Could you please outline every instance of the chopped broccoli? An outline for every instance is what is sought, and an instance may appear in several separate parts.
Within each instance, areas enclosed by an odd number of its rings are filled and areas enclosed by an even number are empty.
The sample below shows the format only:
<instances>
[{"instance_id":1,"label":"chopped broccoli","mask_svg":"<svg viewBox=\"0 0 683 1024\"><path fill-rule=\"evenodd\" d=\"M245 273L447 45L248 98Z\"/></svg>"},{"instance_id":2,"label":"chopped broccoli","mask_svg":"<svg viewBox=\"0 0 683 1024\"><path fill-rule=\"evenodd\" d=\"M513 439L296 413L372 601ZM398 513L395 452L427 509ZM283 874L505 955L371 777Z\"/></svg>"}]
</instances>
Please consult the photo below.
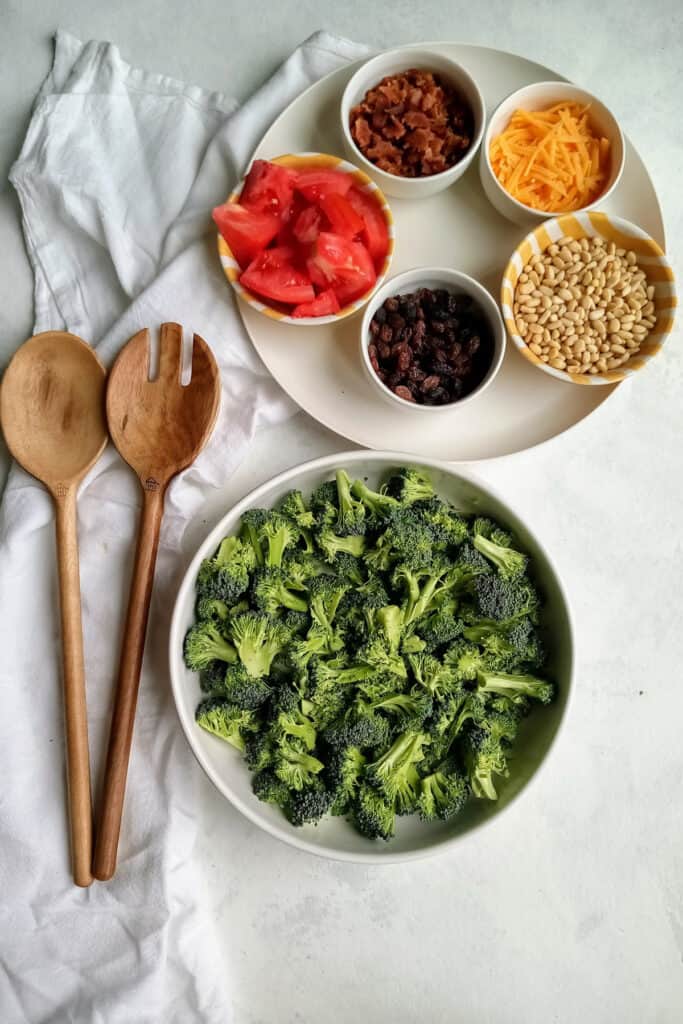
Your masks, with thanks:
<instances>
[{"instance_id":1,"label":"chopped broccoli","mask_svg":"<svg viewBox=\"0 0 683 1024\"><path fill-rule=\"evenodd\" d=\"M268 674L274 657L283 650L289 638L287 631L281 624L273 621L263 614L248 612L238 616L231 622L231 633L233 642L242 663L251 676L258 677Z\"/></svg>"},{"instance_id":2,"label":"chopped broccoli","mask_svg":"<svg viewBox=\"0 0 683 1024\"><path fill-rule=\"evenodd\" d=\"M184 642L184 658L186 666L193 671L199 671L206 668L210 662L216 659L229 663L236 661L237 655L236 650L222 634L216 624L210 620L205 620L195 623L186 634Z\"/></svg>"},{"instance_id":3,"label":"chopped broccoli","mask_svg":"<svg viewBox=\"0 0 683 1024\"><path fill-rule=\"evenodd\" d=\"M366 783L361 783L354 807L354 815L356 824L360 833L370 839L380 839L389 840L394 834L395 812L392 803L374 788Z\"/></svg>"},{"instance_id":4,"label":"chopped broccoli","mask_svg":"<svg viewBox=\"0 0 683 1024\"><path fill-rule=\"evenodd\" d=\"M450 759L441 764L435 771L421 779L417 805L420 818L426 821L447 820L461 811L469 796L469 786L467 780L459 771L455 762Z\"/></svg>"},{"instance_id":5,"label":"chopped broccoli","mask_svg":"<svg viewBox=\"0 0 683 1024\"><path fill-rule=\"evenodd\" d=\"M248 588L250 570L255 566L255 556L251 546L245 546L238 537L227 537L221 543L214 557L202 561L197 578L197 590L199 598L217 599L228 605L233 604Z\"/></svg>"},{"instance_id":6,"label":"chopped broccoli","mask_svg":"<svg viewBox=\"0 0 683 1024\"><path fill-rule=\"evenodd\" d=\"M464 513L436 494L428 477L420 467L402 467L375 489L339 470L307 497L296 489L284 495L275 509L249 509L243 514L239 536L225 538L214 555L202 563L197 576L196 621L184 640L187 667L198 672L203 699L196 711L198 725L240 748L252 774L255 796L278 807L294 826L317 822L327 814L348 815L364 837L389 839L394 833L395 815L415 813L428 822L451 819L471 797L495 799L499 777L507 775L510 749L523 742L520 721L554 696L554 685L545 679L540 597L526 554L518 549L509 530L489 517Z\"/></svg>"},{"instance_id":7,"label":"chopped broccoli","mask_svg":"<svg viewBox=\"0 0 683 1024\"><path fill-rule=\"evenodd\" d=\"M244 743L243 732L255 731L258 727L252 711L234 706L224 699L216 698L209 698L198 705L195 715L196 722L199 726L236 747L240 751L244 751Z\"/></svg>"},{"instance_id":8,"label":"chopped broccoli","mask_svg":"<svg viewBox=\"0 0 683 1024\"><path fill-rule=\"evenodd\" d=\"M256 571L252 582L251 591L254 604L258 610L273 615L284 609L289 609L301 612L306 612L308 608L308 602L298 594L288 589L286 578L282 570L277 568L266 567Z\"/></svg>"},{"instance_id":9,"label":"chopped broccoli","mask_svg":"<svg viewBox=\"0 0 683 1024\"><path fill-rule=\"evenodd\" d=\"M387 486L387 492L402 503L409 504L420 501L426 501L434 497L434 488L428 476L417 468L403 467L390 477Z\"/></svg>"}]
</instances>

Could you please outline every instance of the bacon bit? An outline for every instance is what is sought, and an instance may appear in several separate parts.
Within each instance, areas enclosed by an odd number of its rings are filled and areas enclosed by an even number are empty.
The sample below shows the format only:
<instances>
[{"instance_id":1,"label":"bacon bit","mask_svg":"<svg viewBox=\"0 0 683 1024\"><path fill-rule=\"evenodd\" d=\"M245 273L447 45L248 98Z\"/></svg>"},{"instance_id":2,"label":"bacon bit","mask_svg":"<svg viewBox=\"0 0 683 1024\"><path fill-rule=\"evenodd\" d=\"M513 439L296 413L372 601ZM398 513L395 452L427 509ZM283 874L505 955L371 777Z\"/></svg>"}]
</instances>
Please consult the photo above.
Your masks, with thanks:
<instances>
[{"instance_id":1,"label":"bacon bit","mask_svg":"<svg viewBox=\"0 0 683 1024\"><path fill-rule=\"evenodd\" d=\"M352 109L350 116L351 135L362 153L384 171L404 177L428 176L442 171L458 162L471 146L473 131L472 113L462 98L436 75L419 69L412 69L396 75L385 77L377 86L367 92L362 102Z\"/></svg>"}]
</instances>

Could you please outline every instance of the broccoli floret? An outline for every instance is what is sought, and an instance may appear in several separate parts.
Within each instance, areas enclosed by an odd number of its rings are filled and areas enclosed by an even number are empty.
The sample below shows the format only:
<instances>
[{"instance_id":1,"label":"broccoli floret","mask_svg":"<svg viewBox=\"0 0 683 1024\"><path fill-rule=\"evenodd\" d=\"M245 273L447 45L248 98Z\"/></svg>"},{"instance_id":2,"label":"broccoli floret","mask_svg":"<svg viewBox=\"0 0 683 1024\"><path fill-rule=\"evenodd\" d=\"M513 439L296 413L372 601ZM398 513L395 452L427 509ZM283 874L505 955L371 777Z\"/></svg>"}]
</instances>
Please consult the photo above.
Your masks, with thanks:
<instances>
[{"instance_id":1,"label":"broccoli floret","mask_svg":"<svg viewBox=\"0 0 683 1024\"><path fill-rule=\"evenodd\" d=\"M354 816L356 824L361 834L370 839L380 839L389 840L394 834L395 813L392 803L370 785L364 783L360 785L354 808Z\"/></svg>"},{"instance_id":2,"label":"broccoli floret","mask_svg":"<svg viewBox=\"0 0 683 1024\"><path fill-rule=\"evenodd\" d=\"M287 812L290 800L290 793L286 784L271 770L266 768L256 772L252 779L252 790L259 800L277 805Z\"/></svg>"},{"instance_id":3,"label":"broccoli floret","mask_svg":"<svg viewBox=\"0 0 683 1024\"><path fill-rule=\"evenodd\" d=\"M343 470L338 470L336 474L337 500L339 511L336 526L337 532L343 535L351 535L364 534L366 529L366 523L365 519L366 511L364 504L353 496L351 492L351 481L347 473Z\"/></svg>"},{"instance_id":4,"label":"broccoli floret","mask_svg":"<svg viewBox=\"0 0 683 1024\"><path fill-rule=\"evenodd\" d=\"M466 803L469 796L469 786L466 778L460 773L454 760L449 759L440 765L435 771L421 779L417 805L420 818L426 821L447 820L460 812Z\"/></svg>"},{"instance_id":5,"label":"broccoli floret","mask_svg":"<svg viewBox=\"0 0 683 1024\"><path fill-rule=\"evenodd\" d=\"M215 659L230 663L236 661L237 655L235 649L222 634L216 624L209 619L195 623L186 634L184 642L184 658L186 666L193 671L199 671L206 668Z\"/></svg>"},{"instance_id":6,"label":"broccoli floret","mask_svg":"<svg viewBox=\"0 0 683 1024\"><path fill-rule=\"evenodd\" d=\"M364 664L346 666L338 664L335 659L327 662L316 658L311 667L310 676L314 686L315 699L320 700L332 690L346 687L365 680L374 675L374 669Z\"/></svg>"},{"instance_id":7,"label":"broccoli floret","mask_svg":"<svg viewBox=\"0 0 683 1024\"><path fill-rule=\"evenodd\" d=\"M268 518L272 513L268 510L263 508L251 508L242 513L240 535L245 547L249 546L253 553L254 565L263 565L265 561L264 552L261 542L261 531Z\"/></svg>"},{"instance_id":8,"label":"broccoli floret","mask_svg":"<svg viewBox=\"0 0 683 1024\"><path fill-rule=\"evenodd\" d=\"M300 708L296 707L291 710L280 712L272 726L274 739L283 747L289 746L291 740L299 741L307 751L312 751L316 744L316 727L309 717L304 714Z\"/></svg>"},{"instance_id":9,"label":"broccoli floret","mask_svg":"<svg viewBox=\"0 0 683 1024\"><path fill-rule=\"evenodd\" d=\"M225 602L217 598L203 597L199 597L196 604L196 616L198 620L210 620L218 624L225 622L229 613L229 607Z\"/></svg>"},{"instance_id":10,"label":"broccoli floret","mask_svg":"<svg viewBox=\"0 0 683 1024\"><path fill-rule=\"evenodd\" d=\"M370 636L367 642L360 647L357 653L358 660L367 664L381 673L391 673L402 678L407 678L407 671L403 658L398 652L395 645L383 630ZM384 609L380 609L374 614L378 617Z\"/></svg>"},{"instance_id":11,"label":"broccoli floret","mask_svg":"<svg viewBox=\"0 0 683 1024\"><path fill-rule=\"evenodd\" d=\"M325 775L328 787L334 795L334 799L330 809L333 815L346 814L357 793L363 775L366 758L358 747L350 745L342 749L334 750L328 760L325 771Z\"/></svg>"},{"instance_id":12,"label":"broccoli floret","mask_svg":"<svg viewBox=\"0 0 683 1024\"><path fill-rule=\"evenodd\" d=\"M224 673L223 679L216 692L238 707L248 709L255 709L264 704L271 694L271 689L262 678L255 678L249 674L243 664L239 663L235 665L230 665Z\"/></svg>"},{"instance_id":13,"label":"broccoli floret","mask_svg":"<svg viewBox=\"0 0 683 1024\"><path fill-rule=\"evenodd\" d=\"M310 500L310 506L315 518L315 523L318 529L331 528L335 525L338 517L337 496L337 486L335 481L326 481L313 491Z\"/></svg>"},{"instance_id":14,"label":"broccoli floret","mask_svg":"<svg viewBox=\"0 0 683 1024\"><path fill-rule=\"evenodd\" d=\"M334 626L334 620L341 601L348 589L348 584L333 575L322 575L314 578L310 581L309 596L309 608L311 617L318 626L329 635L333 634Z\"/></svg>"},{"instance_id":15,"label":"broccoli floret","mask_svg":"<svg viewBox=\"0 0 683 1024\"><path fill-rule=\"evenodd\" d=\"M477 576L471 583L472 605L470 609L464 606L462 610L463 617L471 618L475 624L479 620L501 620L509 622L515 618L528 617L536 619L540 603L538 594L526 577L513 580L496 573Z\"/></svg>"},{"instance_id":16,"label":"broccoli floret","mask_svg":"<svg viewBox=\"0 0 683 1024\"><path fill-rule=\"evenodd\" d=\"M199 726L236 747L240 751L244 750L243 732L256 731L258 727L253 711L236 707L225 700L220 698L208 698L197 707L195 714L195 720Z\"/></svg>"},{"instance_id":17,"label":"broccoli floret","mask_svg":"<svg viewBox=\"0 0 683 1024\"><path fill-rule=\"evenodd\" d=\"M494 693L508 698L514 702L521 697L527 697L537 700L543 704L550 704L554 697L554 688L553 684L528 674L510 674L479 671L477 675L478 687L481 693Z\"/></svg>"},{"instance_id":18,"label":"broccoli floret","mask_svg":"<svg viewBox=\"0 0 683 1024\"><path fill-rule=\"evenodd\" d=\"M235 617L231 623L231 631L232 639L240 659L249 674L254 677L268 675L274 657L283 650L289 639L289 634L283 626L262 614L250 612Z\"/></svg>"},{"instance_id":19,"label":"broccoli floret","mask_svg":"<svg viewBox=\"0 0 683 1024\"><path fill-rule=\"evenodd\" d=\"M367 559L372 566L385 571L393 563L400 561L414 568L418 568L431 565L434 557L432 533L419 516L411 507L402 505L391 513L387 527L377 540L374 551L368 554Z\"/></svg>"},{"instance_id":20,"label":"broccoli floret","mask_svg":"<svg viewBox=\"0 0 683 1024\"><path fill-rule=\"evenodd\" d=\"M353 495L362 502L366 509L366 516L374 526L382 522L391 511L400 507L400 503L397 499L382 491L373 491L362 481L357 478L352 485L351 490Z\"/></svg>"},{"instance_id":21,"label":"broccoli floret","mask_svg":"<svg viewBox=\"0 0 683 1024\"><path fill-rule=\"evenodd\" d=\"M415 654L408 655L408 660L415 680L433 696L440 698L457 686L456 674L448 664L444 664L430 654L422 652Z\"/></svg>"},{"instance_id":22,"label":"broccoli floret","mask_svg":"<svg viewBox=\"0 0 683 1024\"><path fill-rule=\"evenodd\" d=\"M407 597L402 605L403 622L405 626L410 626L432 610L441 596L455 585L455 580L448 579L448 569L440 563L434 563L430 568L414 569L405 564L397 566L392 575L392 584L398 589L402 587Z\"/></svg>"},{"instance_id":23,"label":"broccoli floret","mask_svg":"<svg viewBox=\"0 0 683 1024\"><path fill-rule=\"evenodd\" d=\"M452 507L434 496L429 502L421 504L419 510L420 518L428 527L436 544L458 546L468 539L469 533L467 521Z\"/></svg>"},{"instance_id":24,"label":"broccoli floret","mask_svg":"<svg viewBox=\"0 0 683 1024\"><path fill-rule=\"evenodd\" d=\"M444 657L444 663L452 669L455 682L460 683L476 680L477 672L486 668L486 661L483 652L475 645L463 640L457 640L448 650Z\"/></svg>"},{"instance_id":25,"label":"broccoli floret","mask_svg":"<svg viewBox=\"0 0 683 1024\"><path fill-rule=\"evenodd\" d=\"M331 808L335 798L334 792L327 789L320 779L316 779L299 791L292 794L288 810L288 816L291 823L295 826L300 827L307 823L317 823Z\"/></svg>"},{"instance_id":26,"label":"broccoli floret","mask_svg":"<svg viewBox=\"0 0 683 1024\"><path fill-rule=\"evenodd\" d=\"M474 518L472 522L472 532L473 536L480 536L490 540L497 545L506 548L512 546L513 539L511 534L507 531L503 529L493 520L487 517L480 516Z\"/></svg>"},{"instance_id":27,"label":"broccoli floret","mask_svg":"<svg viewBox=\"0 0 683 1024\"><path fill-rule=\"evenodd\" d=\"M264 551L265 566L281 567L284 554L287 548L295 545L298 538L298 530L294 524L285 517L277 513L271 512L261 528L259 535Z\"/></svg>"},{"instance_id":28,"label":"broccoli floret","mask_svg":"<svg viewBox=\"0 0 683 1024\"><path fill-rule=\"evenodd\" d=\"M402 729L419 730L432 712L433 705L432 696L428 692L417 693L413 691L409 693L393 693L387 696L368 702L367 707L373 711L380 711L400 721Z\"/></svg>"},{"instance_id":29,"label":"broccoli floret","mask_svg":"<svg viewBox=\"0 0 683 1024\"><path fill-rule=\"evenodd\" d=\"M458 548L454 566L464 572L464 574L470 578L484 574L492 574L494 571L491 565L483 555L467 540Z\"/></svg>"},{"instance_id":30,"label":"broccoli floret","mask_svg":"<svg viewBox=\"0 0 683 1024\"><path fill-rule=\"evenodd\" d=\"M429 738L426 734L417 732L407 732L400 735L388 750L375 761L367 765L366 771L369 780L380 788L399 814L410 813L415 807L419 786L419 775L415 766L424 759L423 746L429 744Z\"/></svg>"},{"instance_id":31,"label":"broccoli floret","mask_svg":"<svg viewBox=\"0 0 683 1024\"><path fill-rule=\"evenodd\" d=\"M526 570L528 559L526 555L508 546L501 543L501 541L507 539L507 535L488 520L484 519L475 519L473 527L474 536L473 541L474 547L491 562L495 565L503 577L507 579L514 579L522 575Z\"/></svg>"},{"instance_id":32,"label":"broccoli floret","mask_svg":"<svg viewBox=\"0 0 683 1024\"><path fill-rule=\"evenodd\" d=\"M254 772L259 772L271 765L273 760L274 748L272 740L268 732L263 731L247 734L244 738L244 757L248 768Z\"/></svg>"},{"instance_id":33,"label":"broccoli floret","mask_svg":"<svg viewBox=\"0 0 683 1024\"><path fill-rule=\"evenodd\" d=\"M505 777L509 774L508 770L506 752L500 737L481 727L474 727L465 731L462 742L462 752L472 792L475 797L497 801L498 796L495 785L494 776L499 775Z\"/></svg>"},{"instance_id":34,"label":"broccoli floret","mask_svg":"<svg viewBox=\"0 0 683 1024\"><path fill-rule=\"evenodd\" d=\"M279 509L280 514L292 520L299 528L306 529L311 529L315 524L315 517L312 511L307 509L301 491L297 490L292 490L283 498L280 504Z\"/></svg>"},{"instance_id":35,"label":"broccoli floret","mask_svg":"<svg viewBox=\"0 0 683 1024\"><path fill-rule=\"evenodd\" d=\"M323 529L317 536L317 542L326 559L330 563L334 563L340 553L346 553L358 558L362 555L365 549L365 537L361 535L338 536L330 527Z\"/></svg>"},{"instance_id":36,"label":"broccoli floret","mask_svg":"<svg viewBox=\"0 0 683 1024\"><path fill-rule=\"evenodd\" d=\"M200 670L200 687L203 693L207 694L214 693L221 691L224 685L227 663L219 659L215 659L209 662L207 666Z\"/></svg>"},{"instance_id":37,"label":"broccoli floret","mask_svg":"<svg viewBox=\"0 0 683 1024\"><path fill-rule=\"evenodd\" d=\"M249 573L255 564L255 557L251 547L243 545L239 538L227 537L221 543L215 555L201 563L197 578L197 591L199 598L217 599L228 605L232 604L247 590L249 583Z\"/></svg>"},{"instance_id":38,"label":"broccoli floret","mask_svg":"<svg viewBox=\"0 0 683 1024\"><path fill-rule=\"evenodd\" d=\"M273 615L284 609L289 609L301 612L306 612L308 608L308 603L302 596L288 589L285 576L282 569L267 567L256 571L252 582L251 591L253 602L260 611Z\"/></svg>"},{"instance_id":39,"label":"broccoli floret","mask_svg":"<svg viewBox=\"0 0 683 1024\"><path fill-rule=\"evenodd\" d=\"M427 474L415 468L403 467L392 475L387 484L387 492L404 504L410 504L420 501L426 501L434 497L434 488Z\"/></svg>"},{"instance_id":40,"label":"broccoli floret","mask_svg":"<svg viewBox=\"0 0 683 1024\"><path fill-rule=\"evenodd\" d=\"M458 638L463 632L463 622L456 615L457 605L455 601L447 599L444 603L440 604L429 614L421 618L415 627L423 641L426 649L431 652L449 643Z\"/></svg>"},{"instance_id":41,"label":"broccoli floret","mask_svg":"<svg viewBox=\"0 0 683 1024\"><path fill-rule=\"evenodd\" d=\"M277 750L274 757L274 770L277 777L291 790L300 791L312 783L314 779L324 768L323 763L311 754L300 751L290 746L286 746Z\"/></svg>"},{"instance_id":42,"label":"broccoli floret","mask_svg":"<svg viewBox=\"0 0 683 1024\"><path fill-rule=\"evenodd\" d=\"M356 747L362 750L383 747L389 742L390 730L387 720L374 713L370 707L362 705L353 708L345 717L334 722L325 730L324 737L327 744L334 750L343 750L349 747Z\"/></svg>"},{"instance_id":43,"label":"broccoli floret","mask_svg":"<svg viewBox=\"0 0 683 1024\"><path fill-rule=\"evenodd\" d=\"M289 654L294 666L300 670L306 669L312 658L336 654L344 648L343 640L338 631L325 629L315 622L310 628L305 638L293 640L289 650Z\"/></svg>"},{"instance_id":44,"label":"broccoli floret","mask_svg":"<svg viewBox=\"0 0 683 1024\"><path fill-rule=\"evenodd\" d=\"M288 610L285 614L282 623L289 633L292 638L300 636L306 632L309 626L310 619L307 611L300 611Z\"/></svg>"}]
</instances>

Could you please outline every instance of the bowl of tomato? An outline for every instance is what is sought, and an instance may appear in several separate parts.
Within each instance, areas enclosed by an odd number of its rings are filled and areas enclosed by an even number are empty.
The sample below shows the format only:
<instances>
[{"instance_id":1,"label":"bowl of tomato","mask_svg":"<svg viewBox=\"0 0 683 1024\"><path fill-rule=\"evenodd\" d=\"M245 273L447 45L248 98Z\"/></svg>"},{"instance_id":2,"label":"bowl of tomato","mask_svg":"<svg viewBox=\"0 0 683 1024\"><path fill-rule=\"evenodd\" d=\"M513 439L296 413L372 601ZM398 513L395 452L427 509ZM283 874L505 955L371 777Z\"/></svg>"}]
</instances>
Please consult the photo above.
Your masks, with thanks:
<instances>
[{"instance_id":1,"label":"bowl of tomato","mask_svg":"<svg viewBox=\"0 0 683 1024\"><path fill-rule=\"evenodd\" d=\"M387 278L394 249L394 223L384 194L367 175L343 159L328 154L304 153L281 155L271 160L254 160L243 179L224 204L213 209L213 218L218 228L218 252L224 272L240 299L261 313L280 322L301 326L326 324L344 318L362 307Z\"/></svg>"}]
</instances>

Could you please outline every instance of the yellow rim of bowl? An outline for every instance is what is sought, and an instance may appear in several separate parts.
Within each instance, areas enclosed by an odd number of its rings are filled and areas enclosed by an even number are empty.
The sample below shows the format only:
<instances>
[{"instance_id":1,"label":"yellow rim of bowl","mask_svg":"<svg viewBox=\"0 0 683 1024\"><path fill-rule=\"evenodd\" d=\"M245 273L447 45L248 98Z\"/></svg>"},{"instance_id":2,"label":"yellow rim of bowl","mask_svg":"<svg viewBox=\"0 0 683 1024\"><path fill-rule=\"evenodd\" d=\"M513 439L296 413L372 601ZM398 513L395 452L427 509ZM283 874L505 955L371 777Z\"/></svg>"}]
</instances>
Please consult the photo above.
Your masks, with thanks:
<instances>
[{"instance_id":1,"label":"yellow rim of bowl","mask_svg":"<svg viewBox=\"0 0 683 1024\"><path fill-rule=\"evenodd\" d=\"M381 190L366 174L344 159L327 154L313 153L287 154L272 158L269 162L298 170L311 167L332 168L350 174L361 190L371 195L383 213L388 228L388 246L383 265L371 289L353 303L328 316L313 318L294 318L267 305L264 301L242 287L239 281L241 270L228 244L219 232L217 236L219 258L226 276L237 293L245 302L263 314L275 320L302 326L308 324L323 323L346 317L363 306L386 278L394 251L395 230L393 217L389 206ZM226 200L229 204L238 202L244 183L244 178Z\"/></svg>"},{"instance_id":2,"label":"yellow rim of bowl","mask_svg":"<svg viewBox=\"0 0 683 1024\"><path fill-rule=\"evenodd\" d=\"M660 351L673 326L677 302L674 275L660 246L639 228L622 219L595 211L586 211L550 219L531 232L516 248L505 270L501 288L501 304L507 331L515 346L528 361L558 379L584 385L592 385L619 382L641 369ZM532 352L518 332L513 312L514 291L519 277L532 255L544 252L552 243L566 235L578 240L584 238L601 237L619 247L631 249L637 254L639 267L645 271L649 284L654 286L654 303L657 323L638 353L619 369L601 374L571 374L548 365Z\"/></svg>"}]
</instances>

